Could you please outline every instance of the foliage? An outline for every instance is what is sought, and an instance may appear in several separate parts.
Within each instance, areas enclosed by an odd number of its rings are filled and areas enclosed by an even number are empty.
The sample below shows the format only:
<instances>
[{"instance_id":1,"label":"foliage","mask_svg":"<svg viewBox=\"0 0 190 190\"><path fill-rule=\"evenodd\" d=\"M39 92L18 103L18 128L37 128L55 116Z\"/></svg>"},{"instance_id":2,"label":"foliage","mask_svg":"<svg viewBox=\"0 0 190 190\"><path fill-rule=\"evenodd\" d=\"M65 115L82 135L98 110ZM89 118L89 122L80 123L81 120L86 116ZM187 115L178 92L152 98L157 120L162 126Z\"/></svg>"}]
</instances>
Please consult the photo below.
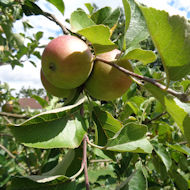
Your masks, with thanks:
<instances>
[{"instance_id":1,"label":"foliage","mask_svg":"<svg viewBox=\"0 0 190 190\"><path fill-rule=\"evenodd\" d=\"M180 16L169 16L167 12L158 10L140 5L131 0L123 0L123 10L117 8L113 10L109 7L98 9L95 5L87 4L88 13L80 9L73 12L70 18L71 34L80 37L86 41L96 55L109 51L117 47L122 51L122 59L131 61L135 74L142 77L133 77L133 83L123 96L113 101L98 101L88 95L85 91L80 89L77 94L67 100L49 96L49 103L43 101L44 91L34 89L24 89L15 97L8 85L0 83L0 106L9 101L13 101L17 107L12 114L1 115L0 120L0 187L12 190L29 189L69 189L77 190L85 189L86 176L81 171L86 167L84 159L88 159L88 176L91 189L114 189L118 190L131 189L145 190L150 189L173 189L186 190L190 188L190 134L189 121L190 107L188 98L190 81L189 76L189 61L190 43L189 22ZM27 36L23 33L16 35L12 31L13 24L25 15L42 15L54 21L52 15L44 12L43 7L39 7L35 2L27 0L23 1L0 0L0 44L3 48L0 57L1 63L10 63L12 67L23 64L22 60L26 57L31 63L33 54L40 59L39 42L43 35L40 31L32 36ZM33 97L44 105L40 113L20 109L17 103L19 97ZM64 15L64 1L56 1L49 1ZM28 30L32 27L29 23L23 22L24 28ZM28 40L28 44L19 40L23 37ZM87 154L85 147L87 141Z\"/></svg>"}]
</instances>

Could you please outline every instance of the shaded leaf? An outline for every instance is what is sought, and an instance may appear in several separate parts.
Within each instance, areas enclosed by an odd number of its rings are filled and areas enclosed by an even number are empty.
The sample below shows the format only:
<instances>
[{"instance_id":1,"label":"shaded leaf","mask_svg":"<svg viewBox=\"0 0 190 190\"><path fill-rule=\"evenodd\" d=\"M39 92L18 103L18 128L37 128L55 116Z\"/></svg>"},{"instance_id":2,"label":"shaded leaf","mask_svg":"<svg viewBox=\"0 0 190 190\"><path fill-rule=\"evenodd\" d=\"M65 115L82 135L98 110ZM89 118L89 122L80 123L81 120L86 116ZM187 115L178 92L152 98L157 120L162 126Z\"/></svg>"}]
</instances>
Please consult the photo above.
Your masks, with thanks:
<instances>
[{"instance_id":1,"label":"shaded leaf","mask_svg":"<svg viewBox=\"0 0 190 190\"><path fill-rule=\"evenodd\" d=\"M95 22L93 23L99 24L103 24L104 21L110 16L111 12L111 8L109 7L106 7L102 8L98 10L91 15L91 19Z\"/></svg>"},{"instance_id":2,"label":"shaded leaf","mask_svg":"<svg viewBox=\"0 0 190 190\"><path fill-rule=\"evenodd\" d=\"M43 12L40 7L36 4L30 1L25 1L23 5L22 4L22 9L26 16L37 15L43 15Z\"/></svg>"},{"instance_id":3,"label":"shaded leaf","mask_svg":"<svg viewBox=\"0 0 190 190\"><path fill-rule=\"evenodd\" d=\"M76 187L76 186L75 182L67 182L59 184L45 183L38 183L26 178L22 177L16 177L12 179L11 183L12 184L8 186L7 190L39 190L63 190L61 189L68 190L75 189Z\"/></svg>"},{"instance_id":4,"label":"shaded leaf","mask_svg":"<svg viewBox=\"0 0 190 190\"><path fill-rule=\"evenodd\" d=\"M190 156L190 148L185 145L173 144L175 145L167 144L167 146L182 153Z\"/></svg>"},{"instance_id":5,"label":"shaded leaf","mask_svg":"<svg viewBox=\"0 0 190 190\"><path fill-rule=\"evenodd\" d=\"M89 181L92 183L94 183L99 181L98 178L100 178L102 176L106 176L106 179L109 175L110 176L114 178L116 178L116 175L113 169L109 169L103 168L102 169L90 170L88 172L89 177Z\"/></svg>"},{"instance_id":6,"label":"shaded leaf","mask_svg":"<svg viewBox=\"0 0 190 190\"><path fill-rule=\"evenodd\" d=\"M136 166L136 168L134 172L123 182L122 182L120 186L115 189L117 190L146 190L148 189L147 180L143 172L141 164L137 163Z\"/></svg>"},{"instance_id":7,"label":"shaded leaf","mask_svg":"<svg viewBox=\"0 0 190 190\"><path fill-rule=\"evenodd\" d=\"M152 141L151 144L153 145L154 149L154 150L160 158L164 164L167 170L168 171L169 171L172 165L172 161L170 156L168 152L167 152L165 147L161 144L155 141Z\"/></svg>"},{"instance_id":8,"label":"shaded leaf","mask_svg":"<svg viewBox=\"0 0 190 190\"><path fill-rule=\"evenodd\" d=\"M118 21L120 14L120 8L115 9L105 20L104 20L102 24L103 24L110 27L110 28L114 27L114 26Z\"/></svg>"},{"instance_id":9,"label":"shaded leaf","mask_svg":"<svg viewBox=\"0 0 190 190\"><path fill-rule=\"evenodd\" d=\"M146 83L144 86L145 88L151 92L153 96L159 100L166 109L168 113L169 113L180 128L182 132L185 136L188 141L189 143L190 141L190 124L189 126L190 120L190 106L188 103L184 103L177 99L167 94L166 92L159 89L153 85L149 83L150 84Z\"/></svg>"},{"instance_id":10,"label":"shaded leaf","mask_svg":"<svg viewBox=\"0 0 190 190\"><path fill-rule=\"evenodd\" d=\"M167 12L154 9L155 8L148 8L143 6L139 6L146 20L147 25L152 39L161 57L168 79L176 81L179 80L190 72L190 35L190 24L185 18L178 15L173 16L169 16Z\"/></svg>"},{"instance_id":11,"label":"shaded leaf","mask_svg":"<svg viewBox=\"0 0 190 190\"><path fill-rule=\"evenodd\" d=\"M175 170L177 169L173 168L170 173L171 177L174 178L174 181L177 186L179 190L188 190L189 188L188 187L188 183L182 175L177 171Z\"/></svg>"}]
</instances>

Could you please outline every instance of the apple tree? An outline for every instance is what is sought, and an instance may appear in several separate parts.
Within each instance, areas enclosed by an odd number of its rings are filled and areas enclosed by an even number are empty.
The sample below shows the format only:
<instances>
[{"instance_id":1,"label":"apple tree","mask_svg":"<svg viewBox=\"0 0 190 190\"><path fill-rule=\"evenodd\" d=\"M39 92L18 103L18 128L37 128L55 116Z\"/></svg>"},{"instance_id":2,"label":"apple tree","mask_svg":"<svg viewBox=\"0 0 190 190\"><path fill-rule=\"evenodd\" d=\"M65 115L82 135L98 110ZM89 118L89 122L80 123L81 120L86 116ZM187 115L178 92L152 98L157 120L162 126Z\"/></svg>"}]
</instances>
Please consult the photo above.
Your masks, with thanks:
<instances>
[{"instance_id":1,"label":"apple tree","mask_svg":"<svg viewBox=\"0 0 190 190\"><path fill-rule=\"evenodd\" d=\"M42 111L25 117L3 121L8 135L12 134L19 152L19 148L26 152L25 161L3 146L1 146L4 155L14 158L18 167L22 167L22 172L18 171L8 178L8 182L3 184L9 190L30 189L77 189L114 189L118 190L131 189L176 189L185 190L190 188L190 101L189 90L190 80L189 76L190 70L190 24L188 20L178 15L171 15L165 11L147 7L132 0L122 0L123 7L112 10L109 6L100 9L96 6L89 3L84 4L88 11L78 9L72 13L68 21L71 27L66 27L64 22L59 20L51 13L47 13L33 1L10 1L0 0L2 16L7 19L0 21L3 31L1 43L4 48L0 59L2 63L8 63L14 66L23 64L23 57L28 57L29 62L33 63L32 56L38 57L42 61L41 80L50 97L49 102L44 102L42 98L36 95L36 99L43 105ZM50 39L41 56L39 48L43 48L38 41L44 36L40 31L32 37L28 37L24 34L18 35L29 40L28 44L23 43L21 48L18 43L14 33L10 32L12 26L2 24L12 17L3 11L9 10L11 14L15 14L15 7L19 9L16 19L20 19L23 15L30 16L42 15L58 25L61 29L63 34ZM64 15L64 1L49 0L60 12ZM28 31L32 25L24 23ZM23 170L24 161L24 167L28 166L28 171Z\"/></svg>"}]
</instances>

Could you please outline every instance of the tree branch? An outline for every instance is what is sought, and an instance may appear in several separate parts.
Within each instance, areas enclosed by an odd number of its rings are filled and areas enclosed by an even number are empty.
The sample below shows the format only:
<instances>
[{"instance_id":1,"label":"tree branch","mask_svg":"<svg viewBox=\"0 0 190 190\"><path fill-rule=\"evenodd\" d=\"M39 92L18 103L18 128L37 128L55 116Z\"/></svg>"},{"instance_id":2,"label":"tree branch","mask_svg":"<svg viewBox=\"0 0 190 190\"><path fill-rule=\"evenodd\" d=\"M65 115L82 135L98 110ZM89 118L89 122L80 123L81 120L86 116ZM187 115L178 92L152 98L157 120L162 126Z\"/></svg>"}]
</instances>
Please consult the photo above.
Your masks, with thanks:
<instances>
[{"instance_id":1,"label":"tree branch","mask_svg":"<svg viewBox=\"0 0 190 190\"><path fill-rule=\"evenodd\" d=\"M164 85L160 83L156 80L151 78L149 78L145 76L139 75L128 70L116 64L114 63L116 62L111 62L99 57L96 57L95 61L100 61L113 67L119 70L125 74L147 82L150 83L164 91L165 91L181 100L183 102L189 102L190 100L190 96L187 94L179 92L177 92L174 90L170 88L168 88Z\"/></svg>"},{"instance_id":2,"label":"tree branch","mask_svg":"<svg viewBox=\"0 0 190 190\"><path fill-rule=\"evenodd\" d=\"M0 115L3 116L15 118L20 119L29 119L30 117L29 116L16 114L4 112L0 112Z\"/></svg>"},{"instance_id":3,"label":"tree branch","mask_svg":"<svg viewBox=\"0 0 190 190\"><path fill-rule=\"evenodd\" d=\"M56 17L52 14L45 12L43 12L43 16L44 16L50 20L54 22L61 27L62 31L65 35L70 35L70 30L65 27L62 23L58 21Z\"/></svg>"}]
</instances>

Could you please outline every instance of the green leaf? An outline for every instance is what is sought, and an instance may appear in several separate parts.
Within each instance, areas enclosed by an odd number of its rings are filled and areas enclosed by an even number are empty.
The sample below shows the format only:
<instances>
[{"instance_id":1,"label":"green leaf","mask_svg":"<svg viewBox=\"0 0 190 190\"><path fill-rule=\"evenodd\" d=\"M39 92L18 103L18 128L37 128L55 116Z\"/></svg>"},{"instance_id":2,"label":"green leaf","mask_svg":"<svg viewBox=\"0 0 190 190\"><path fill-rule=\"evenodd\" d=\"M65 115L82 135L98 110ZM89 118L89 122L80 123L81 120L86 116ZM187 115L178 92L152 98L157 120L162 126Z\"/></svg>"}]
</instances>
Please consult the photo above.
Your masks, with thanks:
<instances>
[{"instance_id":1,"label":"green leaf","mask_svg":"<svg viewBox=\"0 0 190 190\"><path fill-rule=\"evenodd\" d=\"M131 18L131 10L130 5L128 1L129 0L122 0L123 5L124 9L125 17L125 33L129 27L130 22Z\"/></svg>"},{"instance_id":2,"label":"green leaf","mask_svg":"<svg viewBox=\"0 0 190 190\"><path fill-rule=\"evenodd\" d=\"M169 16L167 12L154 9L155 8L148 8L143 6L139 6L146 20L147 25L151 36L154 43L161 57L168 79L176 81L179 80L190 72L190 24L185 18L178 15L173 16Z\"/></svg>"},{"instance_id":3,"label":"green leaf","mask_svg":"<svg viewBox=\"0 0 190 190\"><path fill-rule=\"evenodd\" d=\"M145 135L147 131L147 127L144 125L142 125L134 123L129 123L119 131L113 138L109 139L108 140L106 147L107 150L123 152L130 152L147 153L151 153L152 151L152 146L146 138Z\"/></svg>"},{"instance_id":4,"label":"green leaf","mask_svg":"<svg viewBox=\"0 0 190 190\"><path fill-rule=\"evenodd\" d=\"M40 98L42 97L35 95L30 96L39 102L38 103L43 107L41 108L43 108L47 106L48 106L48 102L43 98Z\"/></svg>"},{"instance_id":5,"label":"green leaf","mask_svg":"<svg viewBox=\"0 0 190 190\"><path fill-rule=\"evenodd\" d=\"M116 119L108 112L102 110L97 106L93 108L93 112L92 113L94 120L95 121L97 126L102 128L104 131L107 137L108 138L112 138L122 127L122 125L120 121Z\"/></svg>"},{"instance_id":6,"label":"green leaf","mask_svg":"<svg viewBox=\"0 0 190 190\"><path fill-rule=\"evenodd\" d=\"M79 100L75 105L67 106L39 114L24 122L20 124L10 125L9 127L15 138L26 146L37 148L75 148L79 146L81 142L86 131L86 126L85 122L83 118L79 113L79 106L83 103L85 99L84 98Z\"/></svg>"},{"instance_id":7,"label":"green leaf","mask_svg":"<svg viewBox=\"0 0 190 190\"><path fill-rule=\"evenodd\" d=\"M138 163L136 164L136 168L134 172L123 182L121 184L118 188L115 189L118 190L146 190L148 189L147 180L143 172L142 168L143 167L138 165L142 165Z\"/></svg>"},{"instance_id":8,"label":"green leaf","mask_svg":"<svg viewBox=\"0 0 190 190\"><path fill-rule=\"evenodd\" d=\"M93 183L97 182L101 180L101 176L106 176L106 179L109 175L110 176L114 178L116 178L116 175L113 169L102 168L102 169L89 170L88 173L89 177L89 181L92 183Z\"/></svg>"},{"instance_id":9,"label":"green leaf","mask_svg":"<svg viewBox=\"0 0 190 190\"><path fill-rule=\"evenodd\" d=\"M107 25L105 26L109 26L109 28L115 27L113 26L118 22L120 14L120 8L115 9L105 20L104 20L102 24Z\"/></svg>"},{"instance_id":10,"label":"green leaf","mask_svg":"<svg viewBox=\"0 0 190 190\"><path fill-rule=\"evenodd\" d=\"M52 4L64 15L64 12L65 8L63 0L46 0Z\"/></svg>"},{"instance_id":11,"label":"green leaf","mask_svg":"<svg viewBox=\"0 0 190 190\"><path fill-rule=\"evenodd\" d=\"M123 59L136 60L140 61L145 65L149 63L151 63L155 61L156 61L157 58L154 52L150 50L145 50L138 48L136 49L134 49L128 52L127 53L124 57L121 58Z\"/></svg>"},{"instance_id":12,"label":"green leaf","mask_svg":"<svg viewBox=\"0 0 190 190\"><path fill-rule=\"evenodd\" d=\"M88 27L91 26L95 25L95 24L88 16L84 11L80 10L76 11L74 11L71 15L70 22L71 26L71 30L74 32L78 32L80 30Z\"/></svg>"},{"instance_id":13,"label":"green leaf","mask_svg":"<svg viewBox=\"0 0 190 190\"><path fill-rule=\"evenodd\" d=\"M89 3L85 3L85 5L91 15L93 13L94 7Z\"/></svg>"},{"instance_id":14,"label":"green leaf","mask_svg":"<svg viewBox=\"0 0 190 190\"><path fill-rule=\"evenodd\" d=\"M144 40L149 36L149 32L148 32L145 20L140 10L134 1L135 0L128 0L129 3L131 8L131 17L130 22L126 35L126 46L127 48L135 46L139 44L139 42L143 41Z\"/></svg>"},{"instance_id":15,"label":"green leaf","mask_svg":"<svg viewBox=\"0 0 190 190\"><path fill-rule=\"evenodd\" d=\"M189 143L190 141L190 124L189 126L190 120L190 106L188 103L184 103L177 99L167 94L166 92L159 89L153 85L149 83L146 83L144 86L146 89L150 91L155 98L157 98L166 109L168 113L169 113L180 128L182 132L185 136L188 141Z\"/></svg>"},{"instance_id":16,"label":"green leaf","mask_svg":"<svg viewBox=\"0 0 190 190\"><path fill-rule=\"evenodd\" d=\"M110 40L111 33L110 32L109 27L102 25L94 25L96 26L91 26L78 31L78 33L86 37L92 44L94 48L94 50L96 55L102 53L113 50L114 49L118 47Z\"/></svg>"},{"instance_id":17,"label":"green leaf","mask_svg":"<svg viewBox=\"0 0 190 190\"><path fill-rule=\"evenodd\" d=\"M80 147L76 149L72 149L68 150L67 154L65 155L63 160L59 163L58 163L56 167L46 173L41 174L45 176L50 176L63 175L69 177L73 176L75 174L80 170L81 166L82 159L83 153L83 151L81 147Z\"/></svg>"},{"instance_id":18,"label":"green leaf","mask_svg":"<svg viewBox=\"0 0 190 190\"><path fill-rule=\"evenodd\" d=\"M161 179L162 180L164 181L168 179L168 173L165 166L162 161L156 154L152 154L151 157L152 157L151 161L152 161L154 167L153 168L154 172L155 170L157 174L158 173Z\"/></svg>"},{"instance_id":19,"label":"green leaf","mask_svg":"<svg viewBox=\"0 0 190 190\"><path fill-rule=\"evenodd\" d=\"M15 185L14 188L10 188L13 189L18 189L18 187L22 188L16 184L14 184L19 182L21 185L25 185L23 183L29 184L31 189L35 188L36 189L46 187L46 188L51 187L53 190L55 185L55 189L59 187L59 185L58 185L60 182L63 183L69 180L71 178L68 178L72 176L75 174L79 171L81 167L82 157L82 149L80 146L79 148L70 150L67 152L64 158L61 162L57 164L57 166L52 169L48 172L44 173L41 175L34 175L23 177L20 178L20 177L14 179L12 183L12 186ZM70 183L70 186L69 183L65 183L64 190L68 185L68 187L72 187ZM17 188L15 188L16 185Z\"/></svg>"},{"instance_id":20,"label":"green leaf","mask_svg":"<svg viewBox=\"0 0 190 190\"><path fill-rule=\"evenodd\" d=\"M26 1L25 1L23 6L22 4L22 9L26 16L35 15L43 15L43 12L40 7L36 4L30 1Z\"/></svg>"},{"instance_id":21,"label":"green leaf","mask_svg":"<svg viewBox=\"0 0 190 190\"><path fill-rule=\"evenodd\" d=\"M24 37L22 35L15 33L12 34L14 39L16 43L19 48L24 48Z\"/></svg>"},{"instance_id":22,"label":"green leaf","mask_svg":"<svg viewBox=\"0 0 190 190\"><path fill-rule=\"evenodd\" d=\"M110 16L111 12L111 8L109 7L105 7L103 8L102 8L98 10L94 13L92 14L91 19L95 22L93 23L99 24L103 24L103 23L106 19L107 18Z\"/></svg>"},{"instance_id":23,"label":"green leaf","mask_svg":"<svg viewBox=\"0 0 190 190\"><path fill-rule=\"evenodd\" d=\"M64 158L61 162L57 164L58 165L49 171L40 175L35 175L27 176L27 178L38 183L44 183L51 182L55 184L58 183L58 182L60 179L65 181L69 179L69 177L73 176L75 174L79 171L81 167L82 155L82 148L79 147L79 148L72 150L74 149L70 149L67 153Z\"/></svg>"},{"instance_id":24,"label":"green leaf","mask_svg":"<svg viewBox=\"0 0 190 190\"><path fill-rule=\"evenodd\" d=\"M129 27L130 22L131 18L131 10L130 5L128 1L129 0L122 0L124 9L125 17L125 23L124 38L123 48L125 51L126 47L126 39L127 41L126 37L126 33Z\"/></svg>"},{"instance_id":25,"label":"green leaf","mask_svg":"<svg viewBox=\"0 0 190 190\"><path fill-rule=\"evenodd\" d=\"M190 148L184 145L174 144L175 145L167 144L166 143L167 146L182 153L190 156Z\"/></svg>"},{"instance_id":26,"label":"green leaf","mask_svg":"<svg viewBox=\"0 0 190 190\"><path fill-rule=\"evenodd\" d=\"M40 32L40 31L35 34L35 38L38 42L43 36L43 32Z\"/></svg>"},{"instance_id":27,"label":"green leaf","mask_svg":"<svg viewBox=\"0 0 190 190\"><path fill-rule=\"evenodd\" d=\"M151 144L153 145L154 149L154 150L160 158L164 164L167 170L168 171L169 171L172 165L172 161L170 156L168 152L166 150L163 145L155 141L152 141Z\"/></svg>"},{"instance_id":28,"label":"green leaf","mask_svg":"<svg viewBox=\"0 0 190 190\"><path fill-rule=\"evenodd\" d=\"M76 185L75 182L67 182L59 184L45 183L38 183L26 178L22 177L16 177L12 179L11 183L12 184L8 186L7 190L39 190L60 190L62 189L67 190L71 190L76 189Z\"/></svg>"},{"instance_id":29,"label":"green leaf","mask_svg":"<svg viewBox=\"0 0 190 190\"><path fill-rule=\"evenodd\" d=\"M170 173L171 177L174 178L174 181L177 186L179 190L188 190L189 188L188 187L188 183L185 179L176 169L177 168L172 168L171 172Z\"/></svg>"}]
</instances>

